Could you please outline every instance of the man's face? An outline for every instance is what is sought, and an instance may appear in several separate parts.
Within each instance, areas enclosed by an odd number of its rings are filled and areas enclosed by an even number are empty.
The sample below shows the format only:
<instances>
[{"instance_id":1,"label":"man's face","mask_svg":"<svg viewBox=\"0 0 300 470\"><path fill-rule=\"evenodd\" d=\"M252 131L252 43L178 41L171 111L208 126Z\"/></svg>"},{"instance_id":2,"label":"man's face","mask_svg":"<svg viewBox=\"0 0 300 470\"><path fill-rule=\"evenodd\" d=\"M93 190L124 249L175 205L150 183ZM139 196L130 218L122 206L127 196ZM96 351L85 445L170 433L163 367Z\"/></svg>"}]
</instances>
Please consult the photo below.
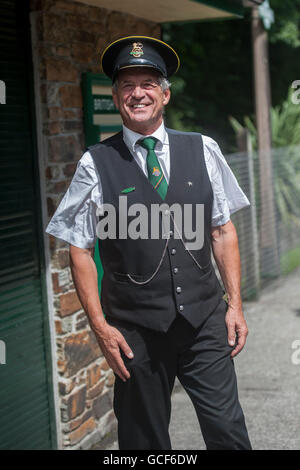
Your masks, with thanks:
<instances>
[{"instance_id":1,"label":"man's face","mask_svg":"<svg viewBox=\"0 0 300 470\"><path fill-rule=\"evenodd\" d=\"M159 74L153 70L146 68L135 67L129 69L123 70L118 73L118 85L116 90L113 89L113 99L115 104L121 115L124 125L134 131L146 135L154 132L159 127L162 122L163 108L169 101L170 97L170 89L163 91L158 80Z\"/></svg>"}]
</instances>

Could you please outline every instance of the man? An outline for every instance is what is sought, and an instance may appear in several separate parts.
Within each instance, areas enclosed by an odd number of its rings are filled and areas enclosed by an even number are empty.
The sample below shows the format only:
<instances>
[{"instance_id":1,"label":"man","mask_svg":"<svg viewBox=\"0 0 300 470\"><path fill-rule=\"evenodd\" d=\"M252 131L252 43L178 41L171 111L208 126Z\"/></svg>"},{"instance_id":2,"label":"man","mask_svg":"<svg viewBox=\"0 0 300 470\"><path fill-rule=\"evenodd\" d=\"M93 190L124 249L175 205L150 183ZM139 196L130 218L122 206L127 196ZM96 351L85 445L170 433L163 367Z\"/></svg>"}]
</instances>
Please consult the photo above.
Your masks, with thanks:
<instances>
[{"instance_id":1,"label":"man","mask_svg":"<svg viewBox=\"0 0 300 470\"><path fill-rule=\"evenodd\" d=\"M102 69L113 80L113 100L123 119L123 132L89 148L80 161L69 189L46 231L69 242L72 274L78 295L104 355L115 375L114 409L118 422L119 449L172 449L168 429L171 410L171 395L176 375L193 402L208 449L251 449L242 410L239 404L233 358L245 346L247 327L243 314L240 293L240 262L237 235L230 218L231 213L249 204L215 142L199 134L177 132L164 127L163 110L170 100L169 77L179 68L178 55L168 44L153 38L133 36L113 42L102 54ZM96 235L100 237L99 250L104 270L100 303L97 287L97 272L93 257ZM154 208L163 207L159 215L160 237L146 237L143 229L154 225ZM141 236L131 236L137 203L146 217L141 218ZM211 246L228 296L228 303L223 299L224 293L211 264ZM192 234L202 235L200 244L193 245L185 229L192 219ZM104 227L111 224L112 236L105 236ZM175 208L186 226L180 227L180 217L176 217ZM106 215L112 208L116 217ZM187 215L187 207L191 208L192 218Z\"/></svg>"}]
</instances>

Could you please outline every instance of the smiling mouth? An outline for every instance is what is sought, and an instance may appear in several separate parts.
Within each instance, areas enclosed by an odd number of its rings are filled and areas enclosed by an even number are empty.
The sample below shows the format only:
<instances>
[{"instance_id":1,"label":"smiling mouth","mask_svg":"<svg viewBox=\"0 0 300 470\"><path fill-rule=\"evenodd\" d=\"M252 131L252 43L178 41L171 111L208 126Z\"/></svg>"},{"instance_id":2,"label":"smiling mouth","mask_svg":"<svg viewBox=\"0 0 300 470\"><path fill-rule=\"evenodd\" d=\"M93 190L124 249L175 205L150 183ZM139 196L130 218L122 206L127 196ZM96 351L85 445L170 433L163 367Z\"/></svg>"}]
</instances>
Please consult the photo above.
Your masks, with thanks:
<instances>
[{"instance_id":1,"label":"smiling mouth","mask_svg":"<svg viewBox=\"0 0 300 470\"><path fill-rule=\"evenodd\" d=\"M135 105L130 105L131 108L136 109L142 109L150 105L148 104L133 104Z\"/></svg>"}]
</instances>

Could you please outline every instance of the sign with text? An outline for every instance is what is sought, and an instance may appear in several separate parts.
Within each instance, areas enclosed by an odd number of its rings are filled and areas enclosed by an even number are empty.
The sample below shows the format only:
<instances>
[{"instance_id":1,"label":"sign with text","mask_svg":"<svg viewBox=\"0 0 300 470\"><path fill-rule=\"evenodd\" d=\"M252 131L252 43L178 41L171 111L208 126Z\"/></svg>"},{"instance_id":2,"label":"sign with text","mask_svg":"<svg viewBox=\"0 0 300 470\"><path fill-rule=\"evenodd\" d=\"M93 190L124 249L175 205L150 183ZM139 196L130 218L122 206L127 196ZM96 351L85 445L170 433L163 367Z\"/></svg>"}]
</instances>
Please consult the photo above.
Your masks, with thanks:
<instances>
[{"instance_id":1,"label":"sign with text","mask_svg":"<svg viewBox=\"0 0 300 470\"><path fill-rule=\"evenodd\" d=\"M121 117L117 109L115 108L112 97L111 82L105 75L92 73L83 73L83 90L84 116L85 140L86 146L92 145L111 136L122 129L122 122Z\"/></svg>"}]
</instances>

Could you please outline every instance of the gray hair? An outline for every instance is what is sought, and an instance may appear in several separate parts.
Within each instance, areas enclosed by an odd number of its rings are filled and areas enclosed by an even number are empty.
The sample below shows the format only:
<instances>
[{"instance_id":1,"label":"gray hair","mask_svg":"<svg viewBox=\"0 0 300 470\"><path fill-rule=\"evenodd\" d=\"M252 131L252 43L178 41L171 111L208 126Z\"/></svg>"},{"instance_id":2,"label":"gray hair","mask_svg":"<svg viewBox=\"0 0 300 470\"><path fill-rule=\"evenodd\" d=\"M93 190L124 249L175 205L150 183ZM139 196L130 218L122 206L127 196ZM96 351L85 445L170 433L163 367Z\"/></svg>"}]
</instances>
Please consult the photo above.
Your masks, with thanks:
<instances>
[{"instance_id":1,"label":"gray hair","mask_svg":"<svg viewBox=\"0 0 300 470\"><path fill-rule=\"evenodd\" d=\"M167 80L168 79L162 76L159 76L158 81L159 79L159 83L162 89L162 91L164 91L169 88L171 87L171 83Z\"/></svg>"},{"instance_id":2,"label":"gray hair","mask_svg":"<svg viewBox=\"0 0 300 470\"><path fill-rule=\"evenodd\" d=\"M161 87L163 92L167 89L171 87L171 83L167 80L168 79L164 77L160 75L159 74L158 80L159 84ZM116 79L112 86L113 90L116 91L118 86L118 80Z\"/></svg>"}]
</instances>

